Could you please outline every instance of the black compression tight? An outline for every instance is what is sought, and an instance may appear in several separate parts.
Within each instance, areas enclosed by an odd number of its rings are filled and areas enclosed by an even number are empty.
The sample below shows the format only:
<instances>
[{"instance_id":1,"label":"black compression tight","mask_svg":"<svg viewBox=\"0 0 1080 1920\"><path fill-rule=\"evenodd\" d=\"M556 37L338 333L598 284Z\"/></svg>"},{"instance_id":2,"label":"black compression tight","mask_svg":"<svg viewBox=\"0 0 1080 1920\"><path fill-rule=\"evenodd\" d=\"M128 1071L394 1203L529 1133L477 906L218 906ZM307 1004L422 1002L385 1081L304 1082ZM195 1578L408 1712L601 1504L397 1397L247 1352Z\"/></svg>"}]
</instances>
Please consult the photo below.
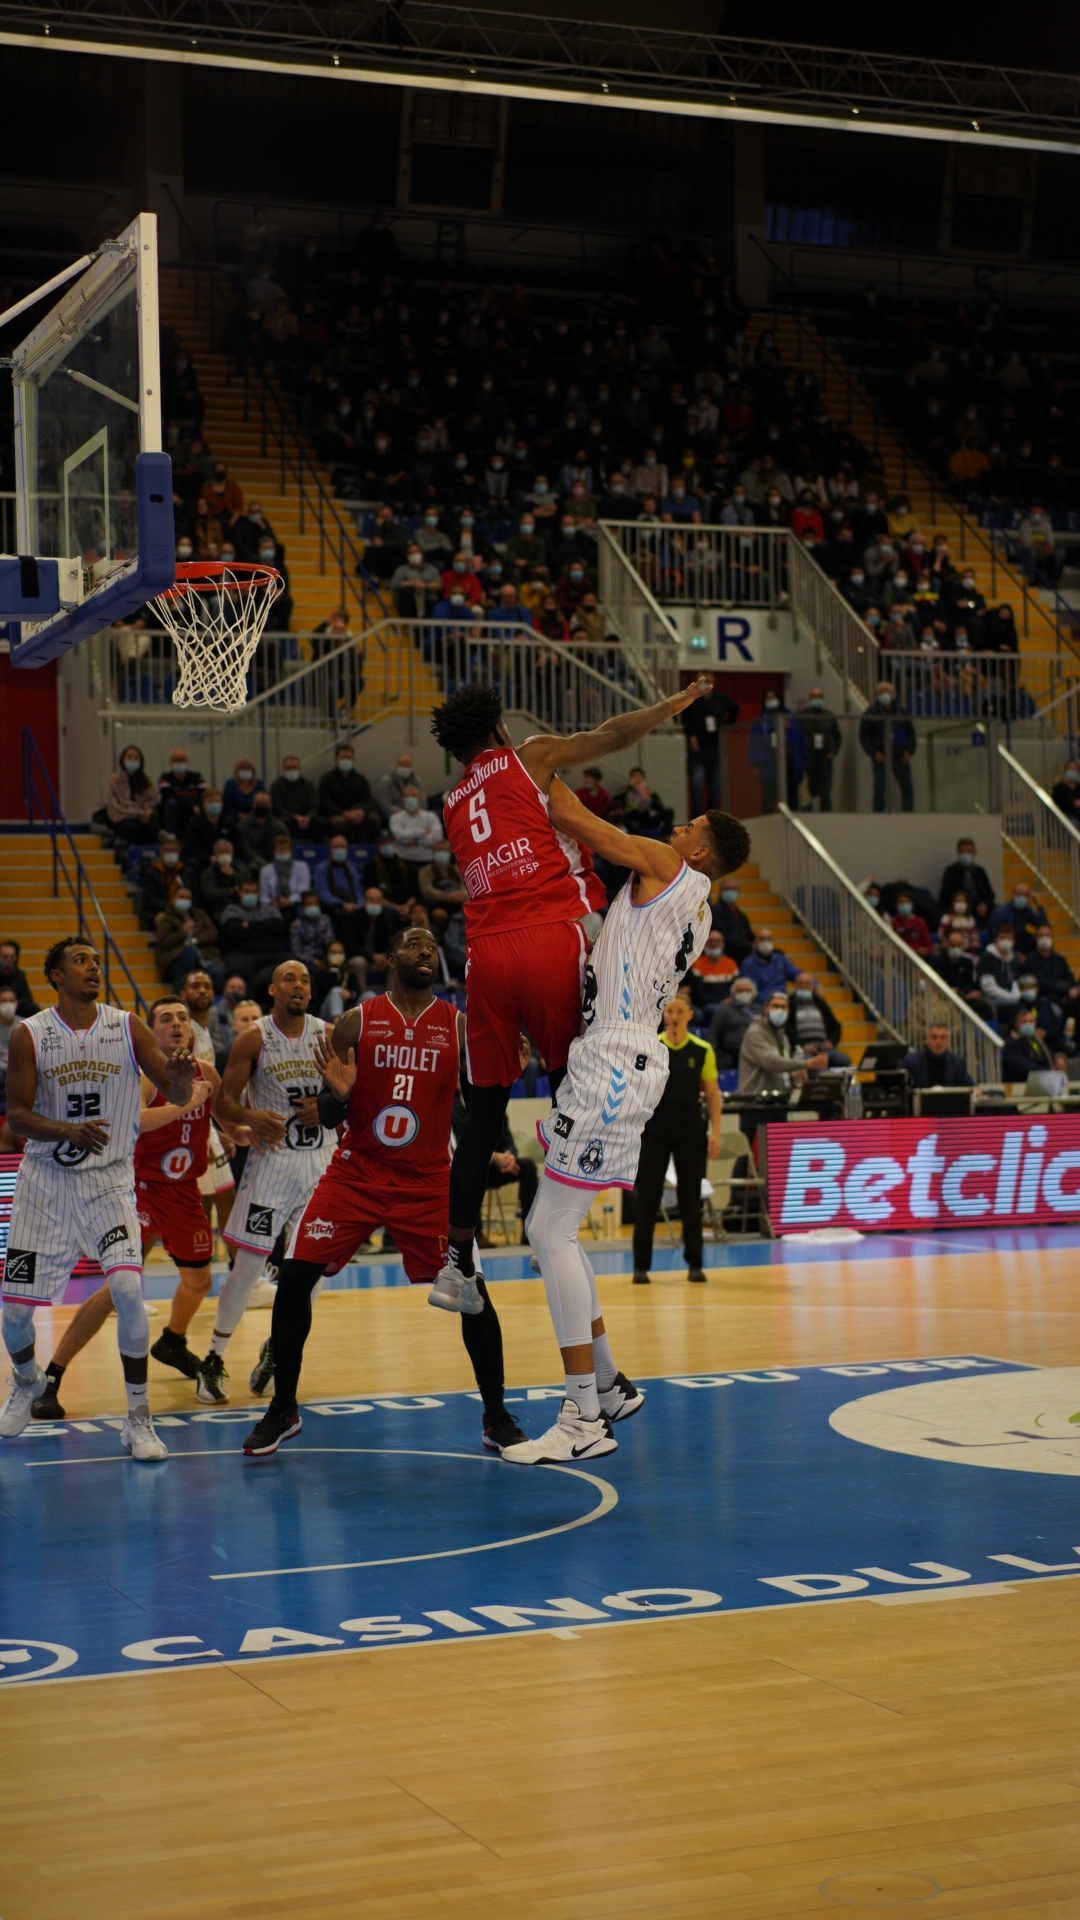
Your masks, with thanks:
<instances>
[{"instance_id":1,"label":"black compression tight","mask_svg":"<svg viewBox=\"0 0 1080 1920\"><path fill-rule=\"evenodd\" d=\"M510 1086L470 1086L467 1099L467 1119L458 1137L451 1168L449 1214L451 1238L470 1243L480 1218L492 1157L501 1134L510 1093Z\"/></svg>"},{"instance_id":2,"label":"black compression tight","mask_svg":"<svg viewBox=\"0 0 1080 1920\"><path fill-rule=\"evenodd\" d=\"M296 1411L298 1386L304 1348L312 1320L312 1291L325 1270L321 1264L286 1259L280 1268L273 1310L271 1335L274 1359L275 1392L271 1404L275 1411L289 1413Z\"/></svg>"},{"instance_id":3,"label":"black compression tight","mask_svg":"<svg viewBox=\"0 0 1080 1920\"><path fill-rule=\"evenodd\" d=\"M477 1275L476 1284L485 1302L484 1311L479 1314L460 1314L463 1339L483 1402L485 1413L490 1416L503 1410L504 1366L501 1327L484 1279Z\"/></svg>"}]
</instances>

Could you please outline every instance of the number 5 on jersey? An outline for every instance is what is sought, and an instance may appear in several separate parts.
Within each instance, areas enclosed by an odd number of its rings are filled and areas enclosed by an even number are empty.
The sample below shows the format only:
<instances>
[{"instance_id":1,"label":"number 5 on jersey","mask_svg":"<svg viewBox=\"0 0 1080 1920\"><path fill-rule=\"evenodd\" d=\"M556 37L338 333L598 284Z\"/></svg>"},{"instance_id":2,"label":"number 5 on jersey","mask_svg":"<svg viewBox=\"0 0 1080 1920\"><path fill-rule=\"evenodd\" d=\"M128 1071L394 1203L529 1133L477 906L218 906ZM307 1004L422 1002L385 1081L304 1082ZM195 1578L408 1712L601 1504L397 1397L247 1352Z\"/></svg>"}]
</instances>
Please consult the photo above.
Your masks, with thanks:
<instances>
[{"instance_id":1,"label":"number 5 on jersey","mask_svg":"<svg viewBox=\"0 0 1080 1920\"><path fill-rule=\"evenodd\" d=\"M490 819L485 806L485 791L483 787L470 799L469 806L470 829L474 842L481 843L489 839L492 833Z\"/></svg>"}]
</instances>

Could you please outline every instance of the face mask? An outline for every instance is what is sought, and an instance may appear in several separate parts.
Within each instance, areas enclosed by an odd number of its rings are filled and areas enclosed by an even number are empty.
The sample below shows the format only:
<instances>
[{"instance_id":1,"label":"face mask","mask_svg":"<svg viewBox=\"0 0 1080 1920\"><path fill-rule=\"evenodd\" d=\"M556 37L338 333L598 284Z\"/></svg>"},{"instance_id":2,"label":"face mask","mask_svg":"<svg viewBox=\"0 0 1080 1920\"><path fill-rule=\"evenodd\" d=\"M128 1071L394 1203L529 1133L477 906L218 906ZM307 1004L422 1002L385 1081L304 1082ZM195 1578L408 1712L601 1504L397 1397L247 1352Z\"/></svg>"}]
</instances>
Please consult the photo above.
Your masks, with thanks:
<instances>
[{"instance_id":1,"label":"face mask","mask_svg":"<svg viewBox=\"0 0 1080 1920\"><path fill-rule=\"evenodd\" d=\"M250 768L242 768L237 771L237 779L239 784L244 785L248 785L254 782L255 776L254 770Z\"/></svg>"},{"instance_id":2,"label":"face mask","mask_svg":"<svg viewBox=\"0 0 1080 1920\"><path fill-rule=\"evenodd\" d=\"M133 774L141 770L141 761L137 758L128 757L123 762L123 768L128 774Z\"/></svg>"},{"instance_id":3,"label":"face mask","mask_svg":"<svg viewBox=\"0 0 1080 1920\"><path fill-rule=\"evenodd\" d=\"M436 850L433 856L434 863L439 866L445 868L449 866L451 856L449 852L445 850Z\"/></svg>"},{"instance_id":4,"label":"face mask","mask_svg":"<svg viewBox=\"0 0 1080 1920\"><path fill-rule=\"evenodd\" d=\"M275 549L273 545L268 545L259 549L259 559L265 564L272 564L275 557Z\"/></svg>"},{"instance_id":5,"label":"face mask","mask_svg":"<svg viewBox=\"0 0 1080 1920\"><path fill-rule=\"evenodd\" d=\"M774 713L779 710L779 702L774 699L765 701L765 712Z\"/></svg>"},{"instance_id":6,"label":"face mask","mask_svg":"<svg viewBox=\"0 0 1080 1920\"><path fill-rule=\"evenodd\" d=\"M454 562L454 571L460 575L465 573L466 569L466 564L463 560Z\"/></svg>"},{"instance_id":7,"label":"face mask","mask_svg":"<svg viewBox=\"0 0 1080 1920\"><path fill-rule=\"evenodd\" d=\"M215 857L218 868L224 872L231 871L233 863L231 854L222 854Z\"/></svg>"},{"instance_id":8,"label":"face mask","mask_svg":"<svg viewBox=\"0 0 1080 1920\"><path fill-rule=\"evenodd\" d=\"M187 562L192 559L192 547L184 545L177 549L177 559L181 562Z\"/></svg>"},{"instance_id":9,"label":"face mask","mask_svg":"<svg viewBox=\"0 0 1080 1920\"><path fill-rule=\"evenodd\" d=\"M303 909L305 917L312 921L320 917L321 910L319 904L308 904Z\"/></svg>"},{"instance_id":10,"label":"face mask","mask_svg":"<svg viewBox=\"0 0 1080 1920\"><path fill-rule=\"evenodd\" d=\"M739 891L735 888L726 888L721 890L721 899L725 904L734 905L737 901Z\"/></svg>"},{"instance_id":11,"label":"face mask","mask_svg":"<svg viewBox=\"0 0 1080 1920\"><path fill-rule=\"evenodd\" d=\"M908 917L912 915L913 911L912 903L906 902L898 902L897 909L899 917Z\"/></svg>"},{"instance_id":12,"label":"face mask","mask_svg":"<svg viewBox=\"0 0 1080 1920\"><path fill-rule=\"evenodd\" d=\"M347 756L342 756L337 759L337 766L339 771L346 772L352 771L354 763L351 755Z\"/></svg>"},{"instance_id":13,"label":"face mask","mask_svg":"<svg viewBox=\"0 0 1080 1920\"><path fill-rule=\"evenodd\" d=\"M746 992L740 992L732 995L733 1000L738 1004L744 1006L751 1006L754 997L752 993Z\"/></svg>"},{"instance_id":14,"label":"face mask","mask_svg":"<svg viewBox=\"0 0 1080 1920\"><path fill-rule=\"evenodd\" d=\"M1070 769L1065 772L1065 780L1070 785L1076 785L1080 780L1080 772Z\"/></svg>"},{"instance_id":15,"label":"face mask","mask_svg":"<svg viewBox=\"0 0 1080 1920\"><path fill-rule=\"evenodd\" d=\"M404 797L404 809L414 814L419 811L420 805L419 798L415 795L408 795Z\"/></svg>"},{"instance_id":16,"label":"face mask","mask_svg":"<svg viewBox=\"0 0 1080 1920\"><path fill-rule=\"evenodd\" d=\"M1011 960L1014 949L1012 943L1004 944L998 942L998 951L1003 960Z\"/></svg>"},{"instance_id":17,"label":"face mask","mask_svg":"<svg viewBox=\"0 0 1080 1920\"><path fill-rule=\"evenodd\" d=\"M336 969L344 966L345 956L343 951L335 950L330 950L327 955L327 961L329 966Z\"/></svg>"},{"instance_id":18,"label":"face mask","mask_svg":"<svg viewBox=\"0 0 1080 1920\"><path fill-rule=\"evenodd\" d=\"M162 856L164 865L169 868L175 868L179 863L179 853L175 851L167 851Z\"/></svg>"},{"instance_id":19,"label":"face mask","mask_svg":"<svg viewBox=\"0 0 1080 1920\"><path fill-rule=\"evenodd\" d=\"M786 1009L778 1007L768 1009L768 1020L777 1028L783 1027L786 1023L788 1016Z\"/></svg>"},{"instance_id":20,"label":"face mask","mask_svg":"<svg viewBox=\"0 0 1080 1920\"><path fill-rule=\"evenodd\" d=\"M579 568L570 568L570 578L576 582L580 581L583 577L583 570Z\"/></svg>"},{"instance_id":21,"label":"face mask","mask_svg":"<svg viewBox=\"0 0 1080 1920\"><path fill-rule=\"evenodd\" d=\"M883 693L879 695L879 702L882 707L887 709L891 707L892 703L892 695Z\"/></svg>"},{"instance_id":22,"label":"face mask","mask_svg":"<svg viewBox=\"0 0 1080 1920\"><path fill-rule=\"evenodd\" d=\"M822 710L825 704L823 698L817 697L810 700L809 704L812 710Z\"/></svg>"},{"instance_id":23,"label":"face mask","mask_svg":"<svg viewBox=\"0 0 1080 1920\"><path fill-rule=\"evenodd\" d=\"M864 575L860 572L853 571L850 576L851 584L856 587L861 586L864 581Z\"/></svg>"},{"instance_id":24,"label":"face mask","mask_svg":"<svg viewBox=\"0 0 1080 1920\"><path fill-rule=\"evenodd\" d=\"M1022 1021L1019 1026L1019 1031L1022 1036L1028 1039L1033 1038L1035 1034L1036 1028L1034 1021Z\"/></svg>"},{"instance_id":25,"label":"face mask","mask_svg":"<svg viewBox=\"0 0 1080 1920\"><path fill-rule=\"evenodd\" d=\"M172 760L171 767L172 773L177 776L183 776L188 770L188 761L185 759Z\"/></svg>"},{"instance_id":26,"label":"face mask","mask_svg":"<svg viewBox=\"0 0 1080 1920\"><path fill-rule=\"evenodd\" d=\"M291 870L292 862L292 856L290 852L279 852L274 854L274 862L275 866L278 870L287 872Z\"/></svg>"},{"instance_id":27,"label":"face mask","mask_svg":"<svg viewBox=\"0 0 1080 1920\"><path fill-rule=\"evenodd\" d=\"M425 514L425 525L430 528L436 528L438 524L438 520L437 515L429 514Z\"/></svg>"},{"instance_id":28,"label":"face mask","mask_svg":"<svg viewBox=\"0 0 1080 1920\"><path fill-rule=\"evenodd\" d=\"M16 1013L16 1004L13 1002L2 1002L0 1005L0 1020L6 1024L10 1024L14 1021Z\"/></svg>"},{"instance_id":29,"label":"face mask","mask_svg":"<svg viewBox=\"0 0 1080 1920\"><path fill-rule=\"evenodd\" d=\"M959 860L965 867L969 867L973 864L974 856L971 851L961 851L959 854Z\"/></svg>"},{"instance_id":30,"label":"face mask","mask_svg":"<svg viewBox=\"0 0 1080 1920\"><path fill-rule=\"evenodd\" d=\"M258 903L258 897L256 893L244 893L240 896L242 906L245 910L250 911L254 910Z\"/></svg>"},{"instance_id":31,"label":"face mask","mask_svg":"<svg viewBox=\"0 0 1080 1920\"><path fill-rule=\"evenodd\" d=\"M806 989L795 989L795 999L799 1002L804 1004L811 1002L813 998L813 994L812 990Z\"/></svg>"},{"instance_id":32,"label":"face mask","mask_svg":"<svg viewBox=\"0 0 1080 1920\"><path fill-rule=\"evenodd\" d=\"M190 896L178 896L174 899L174 905L177 911L182 914L190 913L192 905L192 900Z\"/></svg>"},{"instance_id":33,"label":"face mask","mask_svg":"<svg viewBox=\"0 0 1080 1920\"><path fill-rule=\"evenodd\" d=\"M331 849L331 857L334 863L342 864L347 860L348 854L347 848L336 847Z\"/></svg>"},{"instance_id":34,"label":"face mask","mask_svg":"<svg viewBox=\"0 0 1080 1920\"><path fill-rule=\"evenodd\" d=\"M774 943L769 940L765 940L757 942L757 951L761 956L766 958L770 956L774 950Z\"/></svg>"},{"instance_id":35,"label":"face mask","mask_svg":"<svg viewBox=\"0 0 1080 1920\"><path fill-rule=\"evenodd\" d=\"M365 903L365 912L368 917L372 919L379 917L382 911L381 906L373 903Z\"/></svg>"},{"instance_id":36,"label":"face mask","mask_svg":"<svg viewBox=\"0 0 1080 1920\"><path fill-rule=\"evenodd\" d=\"M492 580L497 581L501 578L503 569L501 564L493 564L489 569L489 576Z\"/></svg>"},{"instance_id":37,"label":"face mask","mask_svg":"<svg viewBox=\"0 0 1080 1920\"><path fill-rule=\"evenodd\" d=\"M300 770L293 768L284 770L284 779L291 784L299 781L300 777Z\"/></svg>"},{"instance_id":38,"label":"face mask","mask_svg":"<svg viewBox=\"0 0 1080 1920\"><path fill-rule=\"evenodd\" d=\"M222 803L215 801L206 803L205 811L206 816L212 820L218 819L222 812Z\"/></svg>"},{"instance_id":39,"label":"face mask","mask_svg":"<svg viewBox=\"0 0 1080 1920\"><path fill-rule=\"evenodd\" d=\"M1028 896L1016 893L1013 897L1013 906L1020 908L1026 908L1028 905Z\"/></svg>"},{"instance_id":40,"label":"face mask","mask_svg":"<svg viewBox=\"0 0 1080 1920\"><path fill-rule=\"evenodd\" d=\"M880 894L874 893L867 896L870 904L875 908L879 906L880 902Z\"/></svg>"},{"instance_id":41,"label":"face mask","mask_svg":"<svg viewBox=\"0 0 1080 1920\"><path fill-rule=\"evenodd\" d=\"M538 496L543 497L547 495L549 490L548 486L546 482L536 482L534 490Z\"/></svg>"},{"instance_id":42,"label":"face mask","mask_svg":"<svg viewBox=\"0 0 1080 1920\"><path fill-rule=\"evenodd\" d=\"M1050 953L1052 950L1052 940L1048 938L1040 938L1037 942L1037 950L1041 953Z\"/></svg>"},{"instance_id":43,"label":"face mask","mask_svg":"<svg viewBox=\"0 0 1080 1920\"><path fill-rule=\"evenodd\" d=\"M946 948L946 954L949 959L954 962L958 961L963 955L963 947L956 945L951 945Z\"/></svg>"},{"instance_id":44,"label":"face mask","mask_svg":"<svg viewBox=\"0 0 1080 1920\"><path fill-rule=\"evenodd\" d=\"M1038 992L1036 988L1026 988L1021 990L1021 997L1029 1004L1034 1004L1038 997Z\"/></svg>"},{"instance_id":45,"label":"face mask","mask_svg":"<svg viewBox=\"0 0 1080 1920\"><path fill-rule=\"evenodd\" d=\"M724 949L722 943L707 943L705 950L706 956L714 961L720 959L723 955Z\"/></svg>"}]
</instances>

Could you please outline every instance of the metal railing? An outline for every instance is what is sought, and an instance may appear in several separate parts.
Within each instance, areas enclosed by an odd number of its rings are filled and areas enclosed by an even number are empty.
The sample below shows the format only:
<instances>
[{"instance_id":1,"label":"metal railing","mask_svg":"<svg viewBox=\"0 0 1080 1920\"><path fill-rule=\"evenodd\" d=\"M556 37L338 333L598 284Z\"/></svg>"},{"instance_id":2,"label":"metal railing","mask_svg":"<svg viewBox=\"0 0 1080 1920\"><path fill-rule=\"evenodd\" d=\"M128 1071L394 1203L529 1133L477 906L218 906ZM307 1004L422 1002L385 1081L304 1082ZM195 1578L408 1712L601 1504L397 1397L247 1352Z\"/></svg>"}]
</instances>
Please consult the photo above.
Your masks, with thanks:
<instances>
[{"instance_id":1,"label":"metal railing","mask_svg":"<svg viewBox=\"0 0 1080 1920\"><path fill-rule=\"evenodd\" d=\"M646 586L662 603L774 608L789 604L788 559L789 536L784 529L772 529L614 522L603 522Z\"/></svg>"},{"instance_id":2,"label":"metal railing","mask_svg":"<svg viewBox=\"0 0 1080 1920\"><path fill-rule=\"evenodd\" d=\"M1034 721L1061 698L1080 692L1080 662L1059 654L942 653L882 648L877 656L881 677L892 681L904 710L914 719L992 719L1012 723Z\"/></svg>"},{"instance_id":3,"label":"metal railing","mask_svg":"<svg viewBox=\"0 0 1080 1920\"><path fill-rule=\"evenodd\" d=\"M23 802L31 829L39 817L50 839L52 852L53 898L60 900L62 879L76 911L78 936L94 942L103 964L104 998L109 1004L122 1005L113 978L118 970L126 982L137 1013L145 1015L147 1006L110 929L65 817L32 730L24 726L21 735ZM66 852L61 848L61 838L66 842Z\"/></svg>"},{"instance_id":4,"label":"metal railing","mask_svg":"<svg viewBox=\"0 0 1080 1920\"><path fill-rule=\"evenodd\" d=\"M680 647L678 634L647 582L641 577L612 530L623 523L598 523L598 597L608 621L618 636L631 669L651 702L672 695L679 685Z\"/></svg>"},{"instance_id":5,"label":"metal railing","mask_svg":"<svg viewBox=\"0 0 1080 1920\"><path fill-rule=\"evenodd\" d=\"M1040 892L1049 894L1069 916L1075 925L1080 926L1080 831L1058 810L1049 794L1005 747L998 745L998 756L1001 769L1001 808L1003 841L1037 878Z\"/></svg>"},{"instance_id":6,"label":"metal railing","mask_svg":"<svg viewBox=\"0 0 1080 1920\"><path fill-rule=\"evenodd\" d=\"M783 893L795 914L832 961L849 986L895 1039L920 1044L928 1023L938 1020L949 1027L951 1048L963 1055L974 1082L999 1081L999 1058L1004 1041L893 930L876 911L805 824L781 802Z\"/></svg>"},{"instance_id":7,"label":"metal railing","mask_svg":"<svg viewBox=\"0 0 1080 1920\"><path fill-rule=\"evenodd\" d=\"M867 705L875 696L876 685L883 672L878 643L835 584L798 541L789 540L788 574L791 605L795 620L813 642L818 653L818 671L823 654L838 673L844 690L845 711Z\"/></svg>"}]
</instances>

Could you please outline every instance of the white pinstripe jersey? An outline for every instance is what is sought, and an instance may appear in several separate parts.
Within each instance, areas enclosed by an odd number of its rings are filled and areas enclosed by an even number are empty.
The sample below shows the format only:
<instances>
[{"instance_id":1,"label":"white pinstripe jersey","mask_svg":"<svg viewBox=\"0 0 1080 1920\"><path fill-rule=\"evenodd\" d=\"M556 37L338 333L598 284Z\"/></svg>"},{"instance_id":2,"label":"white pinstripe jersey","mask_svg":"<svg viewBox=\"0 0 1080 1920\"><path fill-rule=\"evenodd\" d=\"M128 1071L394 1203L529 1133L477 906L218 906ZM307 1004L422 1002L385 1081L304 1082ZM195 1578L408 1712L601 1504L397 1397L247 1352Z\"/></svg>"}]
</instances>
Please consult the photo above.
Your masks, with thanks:
<instances>
[{"instance_id":1,"label":"white pinstripe jersey","mask_svg":"<svg viewBox=\"0 0 1080 1920\"><path fill-rule=\"evenodd\" d=\"M587 966L583 1019L584 1034L606 1027L640 1029L655 1037L661 1023L664 1006L695 959L702 952L712 922L708 904L711 879L683 864L674 880L658 895L639 907L632 898L633 876L626 884L610 908Z\"/></svg>"},{"instance_id":2,"label":"white pinstripe jersey","mask_svg":"<svg viewBox=\"0 0 1080 1920\"><path fill-rule=\"evenodd\" d=\"M133 1160L141 1105L141 1075L134 1051L129 1014L118 1008L100 1003L94 1023L86 1030L69 1029L54 1006L33 1016L24 1024L33 1041L37 1068L37 1088L32 1110L43 1118L74 1122L99 1119L109 1124L108 1140L100 1155L64 1142L26 1140L26 1156L33 1160L52 1159L59 1167L78 1167L91 1160L95 1169Z\"/></svg>"},{"instance_id":3,"label":"white pinstripe jersey","mask_svg":"<svg viewBox=\"0 0 1080 1920\"><path fill-rule=\"evenodd\" d=\"M293 1040L281 1032L271 1015L263 1016L255 1023L262 1036L262 1048L249 1082L252 1108L274 1112L286 1120L286 1144L289 1148L310 1151L336 1146L336 1134L319 1126L305 1126L294 1117L294 1108L300 1099L317 1096L324 1084L314 1056L315 1041L326 1033L325 1022L309 1014L305 1016L303 1032Z\"/></svg>"},{"instance_id":4,"label":"white pinstripe jersey","mask_svg":"<svg viewBox=\"0 0 1080 1920\"><path fill-rule=\"evenodd\" d=\"M208 1029L191 1015L190 1021L193 1037L192 1050L197 1061L207 1063L213 1066L215 1062L215 1053L213 1041Z\"/></svg>"}]
</instances>

